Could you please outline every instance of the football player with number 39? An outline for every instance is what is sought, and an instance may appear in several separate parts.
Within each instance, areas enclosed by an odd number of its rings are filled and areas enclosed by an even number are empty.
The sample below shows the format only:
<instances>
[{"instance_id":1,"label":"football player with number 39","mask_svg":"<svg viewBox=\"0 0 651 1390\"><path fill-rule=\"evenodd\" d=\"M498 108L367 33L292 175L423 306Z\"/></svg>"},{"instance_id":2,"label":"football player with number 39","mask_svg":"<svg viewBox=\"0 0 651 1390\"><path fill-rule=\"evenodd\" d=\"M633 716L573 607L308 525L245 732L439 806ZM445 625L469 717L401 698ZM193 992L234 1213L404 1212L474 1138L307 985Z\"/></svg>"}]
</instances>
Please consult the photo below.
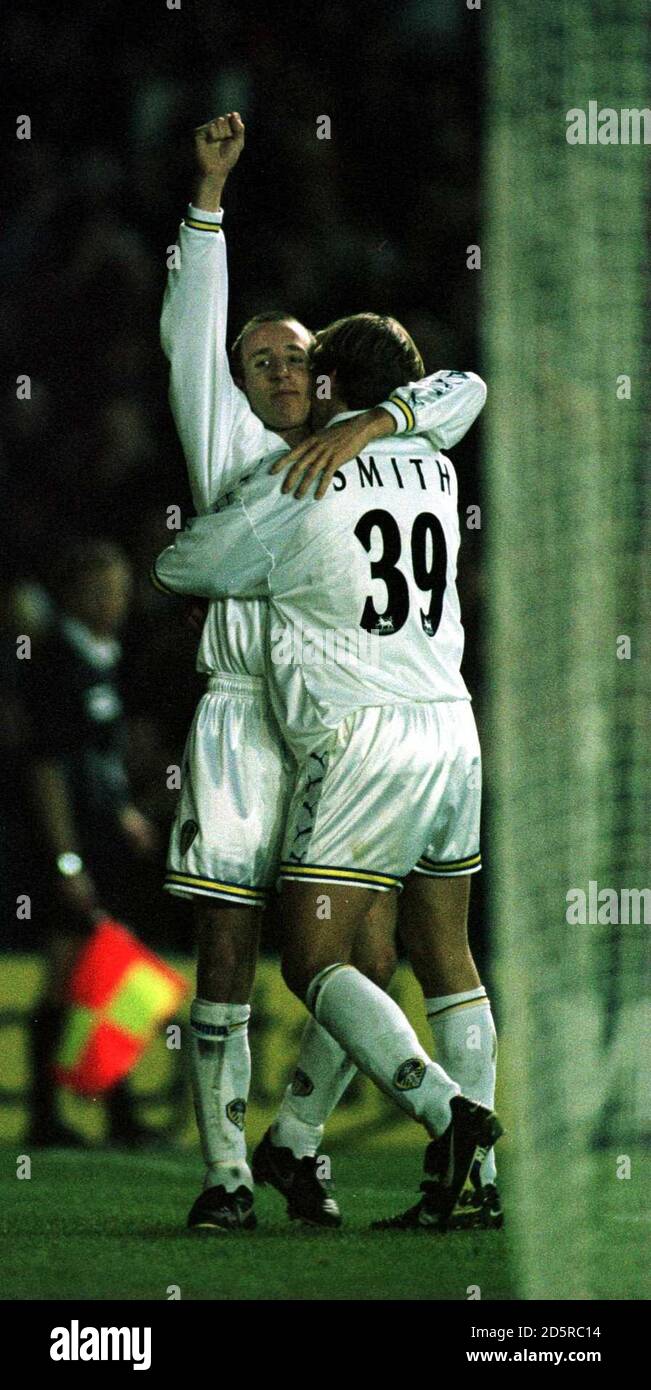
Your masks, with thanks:
<instances>
[{"instance_id":1,"label":"football player with number 39","mask_svg":"<svg viewBox=\"0 0 651 1390\"><path fill-rule=\"evenodd\" d=\"M252 1229L255 1224L244 1127L250 1072L247 1032L261 912L276 876L295 771L271 709L265 677L268 600L240 592L211 601L201 640L197 666L208 678L185 748L181 797L171 839L166 888L193 900L199 947L197 994L191 1013L193 1093L206 1166L204 1189L189 1215L192 1229ZM486 389L474 374L440 373L419 382L423 366L413 344L405 346L409 389L392 392L390 399L310 435L311 379L308 355L314 338L296 319L283 313L261 315L244 326L231 352L232 373L226 351L227 277L221 203L224 184L244 145L244 125L235 112L196 131L197 188L179 235L180 263L170 269L162 319L162 342L170 362L170 400L188 466L197 513L209 513L264 456L289 444L280 466L289 468L285 486L303 497L316 477L322 497L338 469L374 439L390 434L425 433L434 448L450 446L463 436L483 404ZM285 1193L290 1215L322 1225L338 1225L341 1218L327 1183L319 1177L316 1157L326 1120L357 1068L329 1032L311 1018L307 1024L296 1069L276 1122L254 1156L254 1175ZM394 967L395 894L377 896L357 933L352 957L360 971L386 986Z\"/></svg>"}]
</instances>

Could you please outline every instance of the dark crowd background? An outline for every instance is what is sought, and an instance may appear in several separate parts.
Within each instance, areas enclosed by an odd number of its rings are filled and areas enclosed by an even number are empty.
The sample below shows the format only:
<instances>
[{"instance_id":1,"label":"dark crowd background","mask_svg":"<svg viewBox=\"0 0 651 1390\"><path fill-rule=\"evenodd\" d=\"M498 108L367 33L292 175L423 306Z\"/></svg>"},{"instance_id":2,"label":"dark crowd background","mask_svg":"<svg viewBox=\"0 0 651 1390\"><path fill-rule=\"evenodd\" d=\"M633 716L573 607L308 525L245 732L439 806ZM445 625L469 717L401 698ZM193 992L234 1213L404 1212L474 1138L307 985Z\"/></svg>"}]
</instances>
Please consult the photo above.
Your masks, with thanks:
<instances>
[{"instance_id":1,"label":"dark crowd background","mask_svg":"<svg viewBox=\"0 0 651 1390\"><path fill-rule=\"evenodd\" d=\"M136 803L159 828L160 851L149 863L122 867L125 916L161 949L190 948L188 910L159 890L165 842L175 796L166 786L166 767L178 762L200 685L193 666L197 639L177 605L151 590L146 577L152 558L169 540L166 509L174 504L191 513L183 460L167 404L166 366L157 337L167 257L191 191L191 128L223 110L239 109L247 124L247 148L225 194L231 284L230 337L250 314L283 306L314 328L342 314L368 309L395 314L415 336L429 372L441 367L481 369L477 332L480 275L466 268L466 246L480 242L481 17L461 0L410 0L398 7L383 0L254 6L152 0L137 5L120 0L42 6L13 0L0 22L6 113L4 137L6 213L0 251L0 314L4 392L0 446L4 525L0 583L0 796L3 917L7 944L32 950L44 923L16 920L16 900L38 873L38 849L22 775L29 755L29 720L22 699L16 636L29 633L36 651L52 620L49 567L68 539L90 535L114 540L126 550L136 575L135 596L124 640L128 766ZM461 595L467 639L464 669L481 723L481 532L462 528ZM478 429L455 450L462 508L481 500ZM481 874L473 892L476 943L483 921ZM16 139L16 117L31 119L31 140ZM31 400L18 400L16 377L31 377ZM316 139L319 115L331 119L331 140Z\"/></svg>"}]
</instances>

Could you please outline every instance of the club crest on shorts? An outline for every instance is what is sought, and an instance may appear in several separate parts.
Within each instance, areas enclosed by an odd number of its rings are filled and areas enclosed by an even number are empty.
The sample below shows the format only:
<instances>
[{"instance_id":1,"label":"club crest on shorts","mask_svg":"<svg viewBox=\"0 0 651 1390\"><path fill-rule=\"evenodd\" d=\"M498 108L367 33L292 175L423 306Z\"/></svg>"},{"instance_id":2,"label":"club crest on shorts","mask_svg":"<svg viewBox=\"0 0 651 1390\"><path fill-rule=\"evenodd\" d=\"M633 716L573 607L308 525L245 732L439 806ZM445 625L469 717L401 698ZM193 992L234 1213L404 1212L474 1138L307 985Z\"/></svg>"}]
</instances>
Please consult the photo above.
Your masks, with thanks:
<instances>
[{"instance_id":1,"label":"club crest on shorts","mask_svg":"<svg viewBox=\"0 0 651 1390\"><path fill-rule=\"evenodd\" d=\"M411 1058L401 1064L394 1075L393 1084L401 1092L419 1088L425 1073L425 1064L421 1058Z\"/></svg>"},{"instance_id":2,"label":"club crest on shorts","mask_svg":"<svg viewBox=\"0 0 651 1390\"><path fill-rule=\"evenodd\" d=\"M198 825L194 820L188 819L182 825L180 837L180 849L181 855L185 855L191 846L198 832Z\"/></svg>"},{"instance_id":3,"label":"club crest on shorts","mask_svg":"<svg viewBox=\"0 0 651 1390\"><path fill-rule=\"evenodd\" d=\"M291 1094L301 1097L307 1097L314 1091L314 1084L307 1074L298 1067L294 1073L291 1085Z\"/></svg>"},{"instance_id":4,"label":"club crest on shorts","mask_svg":"<svg viewBox=\"0 0 651 1390\"><path fill-rule=\"evenodd\" d=\"M237 1098L226 1104L226 1113L227 1117L239 1130L243 1131L246 1111L246 1101L241 1098Z\"/></svg>"}]
</instances>

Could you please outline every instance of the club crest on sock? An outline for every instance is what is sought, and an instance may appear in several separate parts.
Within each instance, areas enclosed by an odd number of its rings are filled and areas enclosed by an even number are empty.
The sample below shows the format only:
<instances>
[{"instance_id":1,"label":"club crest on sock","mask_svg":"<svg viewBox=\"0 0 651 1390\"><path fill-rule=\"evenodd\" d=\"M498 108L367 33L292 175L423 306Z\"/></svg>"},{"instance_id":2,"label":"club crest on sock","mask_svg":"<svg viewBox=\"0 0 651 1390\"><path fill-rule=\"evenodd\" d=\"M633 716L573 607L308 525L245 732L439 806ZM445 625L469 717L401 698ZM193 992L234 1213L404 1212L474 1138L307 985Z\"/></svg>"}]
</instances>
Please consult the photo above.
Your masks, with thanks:
<instances>
[{"instance_id":1,"label":"club crest on sock","mask_svg":"<svg viewBox=\"0 0 651 1390\"><path fill-rule=\"evenodd\" d=\"M245 1100L241 1098L236 1098L229 1102L225 1108L227 1117L239 1130L243 1131L244 1127L247 1104Z\"/></svg>"},{"instance_id":2,"label":"club crest on sock","mask_svg":"<svg viewBox=\"0 0 651 1390\"><path fill-rule=\"evenodd\" d=\"M410 1058L399 1066L393 1078L393 1084L399 1091L416 1090L421 1084L425 1071L425 1062L420 1058Z\"/></svg>"}]
</instances>

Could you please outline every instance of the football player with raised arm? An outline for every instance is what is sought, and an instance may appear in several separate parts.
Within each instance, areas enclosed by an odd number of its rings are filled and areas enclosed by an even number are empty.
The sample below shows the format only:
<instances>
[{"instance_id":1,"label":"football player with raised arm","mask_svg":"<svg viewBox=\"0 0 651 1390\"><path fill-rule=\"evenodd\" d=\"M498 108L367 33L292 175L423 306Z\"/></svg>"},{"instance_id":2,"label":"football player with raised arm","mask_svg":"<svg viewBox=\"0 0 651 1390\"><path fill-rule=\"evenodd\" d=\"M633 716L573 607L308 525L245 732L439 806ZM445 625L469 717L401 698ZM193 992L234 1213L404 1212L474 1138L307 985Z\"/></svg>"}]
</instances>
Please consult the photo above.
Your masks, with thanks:
<instances>
[{"instance_id":1,"label":"football player with raised arm","mask_svg":"<svg viewBox=\"0 0 651 1390\"><path fill-rule=\"evenodd\" d=\"M171 838L166 888L193 900L198 934L197 996L191 1010L193 1094L206 1166L204 1189L188 1217L192 1228L252 1229L255 1223L244 1126L250 1076L247 1032L261 912L275 879L295 766L284 745L268 700L265 677L266 599L236 595L211 602L201 638L197 667L207 675L207 691L199 703L184 753L182 789ZM246 324L232 349L233 377L226 352L227 276L221 205L224 184L244 145L244 126L236 112L203 126L196 134L198 181L193 202L179 232L180 266L169 271L160 335L170 363L170 401L187 462L197 513L206 513L236 487L260 458L288 444L300 448L284 458L291 468L290 483L307 486L318 473L324 490L338 467L376 437L417 427L445 446L461 438L483 404L486 388L473 374L442 373L394 394L393 399L306 440L312 395L308 356L313 336L297 320L286 314L262 315ZM316 1157L325 1121L353 1076L355 1068L331 1035L309 1019L294 1076L258 1163L258 1174L290 1195L289 1213L324 1225L339 1225L339 1212L328 1188L317 1176ZM356 939L355 964L385 985L395 964L392 942L393 913L384 905L371 911Z\"/></svg>"},{"instance_id":2,"label":"football player with raised arm","mask_svg":"<svg viewBox=\"0 0 651 1390\"><path fill-rule=\"evenodd\" d=\"M486 1092L494 1086L493 1021L467 942L469 876L479 868L480 750L469 695L460 671L463 641L456 581L459 534L456 478L452 464L425 439L381 439L342 468L323 502L275 493L265 460L222 512L196 519L155 564L157 579L174 592L199 593L210 598L247 593L270 602L268 677L279 721L299 767L286 825L281 869L284 979L358 1066L429 1132L422 1198L397 1222L439 1231L471 1209L481 1217L481 1166L501 1131ZM412 964L425 989L441 965L451 1010L478 1016L458 1039L474 1057L463 1089L422 1049L405 1015L383 990L354 967L354 943L373 894L399 889L407 882L402 928ZM413 344L397 322L368 313L340 321L317 335L312 367L330 377L333 396L320 409L335 421L379 399L410 378ZM310 634L310 660L292 638L297 627ZM317 906L327 884L331 915L324 924ZM439 879L446 879L446 914L442 922ZM315 645L324 659L313 661Z\"/></svg>"}]
</instances>

